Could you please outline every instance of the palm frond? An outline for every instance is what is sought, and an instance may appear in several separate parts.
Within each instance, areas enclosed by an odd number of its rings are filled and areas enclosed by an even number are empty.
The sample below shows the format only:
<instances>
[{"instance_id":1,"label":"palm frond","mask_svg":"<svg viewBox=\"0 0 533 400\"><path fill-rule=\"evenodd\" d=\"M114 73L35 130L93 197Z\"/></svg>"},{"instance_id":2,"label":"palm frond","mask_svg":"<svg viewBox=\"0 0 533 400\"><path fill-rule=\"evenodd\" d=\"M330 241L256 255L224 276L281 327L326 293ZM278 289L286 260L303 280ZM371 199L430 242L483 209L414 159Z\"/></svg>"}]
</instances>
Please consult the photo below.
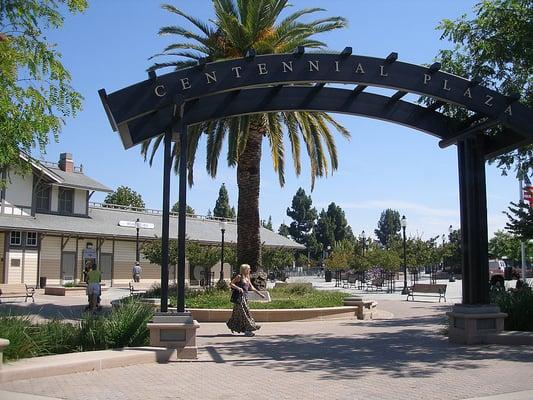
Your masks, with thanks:
<instances>
[{"instance_id":1,"label":"palm frond","mask_svg":"<svg viewBox=\"0 0 533 400\"><path fill-rule=\"evenodd\" d=\"M214 34L215 31L204 22L183 12L174 6L170 4L164 4L160 7L170 12L180 16L186 19L190 22L200 30L208 37Z\"/></svg>"}]
</instances>

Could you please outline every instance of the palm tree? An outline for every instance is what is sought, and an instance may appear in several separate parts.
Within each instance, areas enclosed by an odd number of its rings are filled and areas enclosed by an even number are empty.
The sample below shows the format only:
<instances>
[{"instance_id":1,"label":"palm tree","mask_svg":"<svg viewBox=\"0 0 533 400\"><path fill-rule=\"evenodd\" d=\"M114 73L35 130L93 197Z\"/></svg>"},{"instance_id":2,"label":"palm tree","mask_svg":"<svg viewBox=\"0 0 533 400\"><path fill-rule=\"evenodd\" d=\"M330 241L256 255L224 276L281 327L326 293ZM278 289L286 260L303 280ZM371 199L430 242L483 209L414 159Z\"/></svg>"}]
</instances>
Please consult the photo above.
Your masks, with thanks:
<instances>
[{"instance_id":1,"label":"palm tree","mask_svg":"<svg viewBox=\"0 0 533 400\"><path fill-rule=\"evenodd\" d=\"M216 176L221 147L226 135L228 142L227 162L229 166L237 166L237 179L239 192L237 217L238 229L238 242L237 247L238 263L249 263L255 271L261 264L260 220L259 214L260 166L263 136L268 140L274 169L277 173L280 184L284 185L285 159L284 128L289 139L294 166L297 176L301 173L300 153L302 140L310 160L312 185L314 186L315 178L327 175L329 168L334 171L338 166L336 146L330 126L332 126L346 138L350 138L348 131L327 114L322 112L281 112L229 118L195 125L188 129L188 183L193 184L193 167L199 140L202 134L207 134L207 152L206 169L211 176ZM169 62L156 63L150 69L170 67L180 69L196 65L200 61L211 61L241 57L252 47L258 54L291 52L298 46L319 49L326 45L310 36L347 26L345 19L340 17L328 17L305 23L300 21L301 17L325 10L317 8L310 8L297 11L278 22L281 13L289 6L286 0L213 0L216 18L208 24L186 14L174 6L166 4L161 7L189 22L200 32L196 33L179 26L165 26L160 29L159 35L177 35L182 41L167 46L162 53L153 57L168 56L174 58ZM162 140L162 136L143 144L141 152L151 162ZM173 146L174 167L177 172L179 161L179 142Z\"/></svg>"}]
</instances>

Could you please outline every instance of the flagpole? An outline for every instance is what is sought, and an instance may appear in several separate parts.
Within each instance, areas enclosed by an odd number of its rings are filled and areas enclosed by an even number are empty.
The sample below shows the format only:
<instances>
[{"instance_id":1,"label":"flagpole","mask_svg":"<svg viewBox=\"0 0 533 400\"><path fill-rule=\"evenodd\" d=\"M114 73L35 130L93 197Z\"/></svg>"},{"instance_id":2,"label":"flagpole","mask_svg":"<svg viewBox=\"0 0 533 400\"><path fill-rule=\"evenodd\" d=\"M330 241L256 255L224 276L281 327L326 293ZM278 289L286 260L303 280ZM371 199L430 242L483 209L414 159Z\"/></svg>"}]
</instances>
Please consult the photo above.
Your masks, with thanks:
<instances>
[{"instance_id":1,"label":"flagpole","mask_svg":"<svg viewBox=\"0 0 533 400\"><path fill-rule=\"evenodd\" d=\"M526 259L525 248L525 244L522 240L520 244L521 254L521 276L523 281L525 282L526 274ZM523 180L522 178L519 179L520 201L522 204L524 201L524 197Z\"/></svg>"}]
</instances>

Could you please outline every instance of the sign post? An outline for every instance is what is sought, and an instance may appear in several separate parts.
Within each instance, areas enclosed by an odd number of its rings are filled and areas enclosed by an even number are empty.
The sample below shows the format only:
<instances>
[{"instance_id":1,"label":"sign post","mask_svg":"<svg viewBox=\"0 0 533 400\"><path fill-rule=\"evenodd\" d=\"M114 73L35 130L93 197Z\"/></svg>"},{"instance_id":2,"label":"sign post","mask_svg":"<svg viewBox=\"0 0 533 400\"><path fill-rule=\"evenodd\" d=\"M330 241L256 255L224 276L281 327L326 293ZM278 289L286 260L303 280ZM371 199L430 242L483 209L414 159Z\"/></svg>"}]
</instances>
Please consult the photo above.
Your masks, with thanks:
<instances>
[{"instance_id":1,"label":"sign post","mask_svg":"<svg viewBox=\"0 0 533 400\"><path fill-rule=\"evenodd\" d=\"M122 227L129 227L136 228L136 262L139 262L140 258L139 245L139 231L141 228L146 229L155 229L155 224L151 223L140 222L139 218L137 218L136 221L120 221L119 220L118 225Z\"/></svg>"}]
</instances>

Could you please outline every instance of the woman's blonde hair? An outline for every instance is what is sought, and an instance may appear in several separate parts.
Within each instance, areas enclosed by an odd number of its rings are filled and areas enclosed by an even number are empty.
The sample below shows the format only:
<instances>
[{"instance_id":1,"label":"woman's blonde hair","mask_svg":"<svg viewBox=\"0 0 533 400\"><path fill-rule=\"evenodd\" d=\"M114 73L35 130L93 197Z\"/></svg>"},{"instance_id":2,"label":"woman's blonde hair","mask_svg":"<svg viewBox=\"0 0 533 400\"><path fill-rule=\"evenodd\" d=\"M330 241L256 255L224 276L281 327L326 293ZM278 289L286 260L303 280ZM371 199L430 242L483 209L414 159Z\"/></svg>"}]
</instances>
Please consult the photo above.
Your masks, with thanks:
<instances>
[{"instance_id":1,"label":"woman's blonde hair","mask_svg":"<svg viewBox=\"0 0 533 400\"><path fill-rule=\"evenodd\" d=\"M250 265L248 264L241 264L240 269L240 273L241 275L245 275L247 271L250 271L251 269Z\"/></svg>"}]
</instances>

